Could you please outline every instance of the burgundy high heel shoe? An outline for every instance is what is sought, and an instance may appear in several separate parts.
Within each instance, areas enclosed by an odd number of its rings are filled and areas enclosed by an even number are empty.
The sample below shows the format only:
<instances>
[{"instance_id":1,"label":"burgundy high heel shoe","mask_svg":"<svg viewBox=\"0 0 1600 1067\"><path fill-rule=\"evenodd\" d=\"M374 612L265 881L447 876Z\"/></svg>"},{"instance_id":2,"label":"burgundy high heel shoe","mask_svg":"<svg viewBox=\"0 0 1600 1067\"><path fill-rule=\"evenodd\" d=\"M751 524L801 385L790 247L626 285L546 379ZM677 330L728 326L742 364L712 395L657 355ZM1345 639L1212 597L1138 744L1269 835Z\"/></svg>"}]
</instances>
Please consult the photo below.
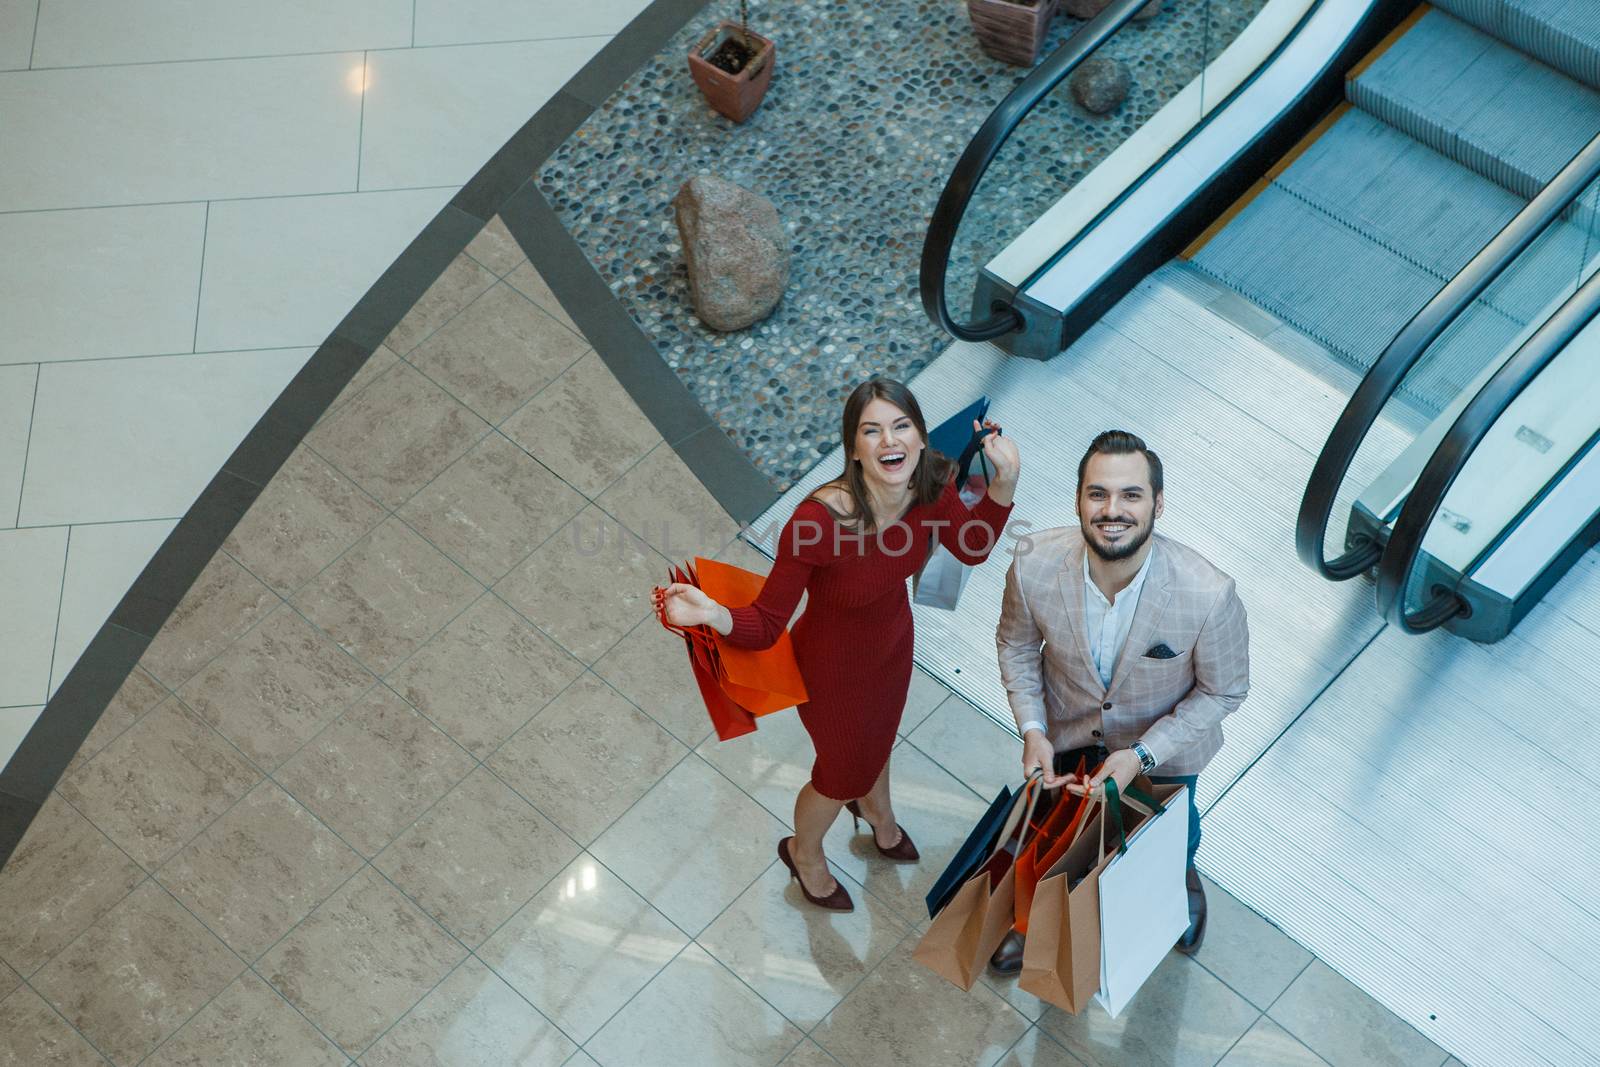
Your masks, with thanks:
<instances>
[{"instance_id":1,"label":"burgundy high heel shoe","mask_svg":"<svg viewBox=\"0 0 1600 1067\"><path fill-rule=\"evenodd\" d=\"M807 890L787 847L793 837L788 837L780 840L777 846L778 857L788 869L792 880L798 883L805 898L810 903L824 909L842 912L850 912L854 910L853 901L841 883L836 880L836 889L825 897L816 897Z\"/></svg>"},{"instance_id":2,"label":"burgundy high heel shoe","mask_svg":"<svg viewBox=\"0 0 1600 1067\"><path fill-rule=\"evenodd\" d=\"M902 826L897 824L901 838L891 847L885 848L877 843L875 830L869 820L868 825L874 836L874 845L883 857L898 862L914 862L920 859L920 853ZM859 826L863 818L856 801L846 802L845 808L852 814L856 831L859 835Z\"/></svg>"}]
</instances>

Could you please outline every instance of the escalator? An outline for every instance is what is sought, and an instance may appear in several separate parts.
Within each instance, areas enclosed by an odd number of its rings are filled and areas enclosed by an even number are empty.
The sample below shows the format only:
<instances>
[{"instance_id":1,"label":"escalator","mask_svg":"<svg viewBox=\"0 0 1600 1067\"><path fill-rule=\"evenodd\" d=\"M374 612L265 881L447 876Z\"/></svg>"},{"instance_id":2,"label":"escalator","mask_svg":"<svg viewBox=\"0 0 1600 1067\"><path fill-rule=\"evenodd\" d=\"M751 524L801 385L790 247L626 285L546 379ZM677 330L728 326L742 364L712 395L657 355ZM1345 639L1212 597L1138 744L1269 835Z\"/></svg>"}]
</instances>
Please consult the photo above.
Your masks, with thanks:
<instances>
[{"instance_id":1,"label":"escalator","mask_svg":"<svg viewBox=\"0 0 1600 1067\"><path fill-rule=\"evenodd\" d=\"M1588 0L1441 0L1437 8L1321 0L1268 47L1243 35L1196 80L1212 85L1194 116L1157 116L1150 127L1186 125L1140 157L1133 142L1153 140L1145 128L985 265L977 279L973 322L956 322L943 290L954 232L1007 131L987 124L960 162L930 227L923 263L923 297L932 317L961 339L991 341L1014 354L1048 360L1084 336L1146 276L1165 278L1348 395L1307 486L1295 535L1301 558L1328 579L1375 576L1384 615L1409 633L1441 626L1486 643L1501 639L1599 536L1592 454L1600 396L1592 345L1579 344L1509 396L1505 372L1529 346L1550 344L1550 322L1582 319L1594 292L1584 286L1600 264L1600 18L1582 17ZM1069 72L1118 32L1135 4L1111 5L1023 83L996 114L1014 130ZM1342 505L1351 515L1337 558L1324 549L1331 516ZM1476 440L1492 461L1459 452L1468 411ZM1418 485L1437 496L1444 484L1451 499L1410 499ZM1345 485L1354 465L1361 468L1361 485ZM1379 421L1399 433L1370 435Z\"/></svg>"}]
</instances>

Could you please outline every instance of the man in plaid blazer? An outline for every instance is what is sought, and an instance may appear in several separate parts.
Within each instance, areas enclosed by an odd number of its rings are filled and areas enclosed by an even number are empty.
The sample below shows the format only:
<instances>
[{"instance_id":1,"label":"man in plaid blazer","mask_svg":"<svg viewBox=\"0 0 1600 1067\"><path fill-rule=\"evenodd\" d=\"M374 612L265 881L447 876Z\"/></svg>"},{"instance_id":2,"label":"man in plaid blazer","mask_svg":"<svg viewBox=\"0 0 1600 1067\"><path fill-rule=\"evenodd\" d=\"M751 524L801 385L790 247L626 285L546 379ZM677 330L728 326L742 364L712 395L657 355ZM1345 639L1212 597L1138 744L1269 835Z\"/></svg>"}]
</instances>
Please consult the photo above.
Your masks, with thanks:
<instances>
[{"instance_id":1,"label":"man in plaid blazer","mask_svg":"<svg viewBox=\"0 0 1600 1067\"><path fill-rule=\"evenodd\" d=\"M1153 533L1164 506L1164 481L1160 458L1132 433L1109 431L1096 438L1080 462L1077 503L1080 526L1049 529L1020 541L1007 576L1002 613L996 636L1001 675L1024 742L1024 773L1043 768L1045 787L1064 786L1073 792L1098 791L1108 776L1124 788L1143 772L1154 781L1187 784L1190 800L1188 874L1191 924L1176 948L1190 954L1198 949L1205 930L1206 902L1193 862L1201 834L1194 792L1197 777L1223 744L1221 720L1240 705L1248 691L1248 632L1246 614L1232 579L1190 548ZM1001 974L1020 970L1023 939L1013 931L990 962ZM1081 780L1071 773L1081 756L1100 771Z\"/></svg>"}]
</instances>

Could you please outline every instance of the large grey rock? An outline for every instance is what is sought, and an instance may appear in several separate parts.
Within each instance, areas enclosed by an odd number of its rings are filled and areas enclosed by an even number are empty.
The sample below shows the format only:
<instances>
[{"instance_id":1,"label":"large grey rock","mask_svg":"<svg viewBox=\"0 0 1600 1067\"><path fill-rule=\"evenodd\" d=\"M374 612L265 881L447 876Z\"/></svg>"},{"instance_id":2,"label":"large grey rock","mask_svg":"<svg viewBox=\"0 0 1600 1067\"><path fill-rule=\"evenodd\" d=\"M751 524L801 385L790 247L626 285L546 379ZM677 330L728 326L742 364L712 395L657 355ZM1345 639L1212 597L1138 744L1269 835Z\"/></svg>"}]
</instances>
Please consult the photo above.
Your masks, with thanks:
<instances>
[{"instance_id":1,"label":"large grey rock","mask_svg":"<svg viewBox=\"0 0 1600 1067\"><path fill-rule=\"evenodd\" d=\"M1126 66L1119 61L1103 57L1092 57L1083 63L1071 76L1070 88L1075 100L1086 110L1097 115L1107 114L1118 107L1126 99L1131 87L1131 76Z\"/></svg>"},{"instance_id":2,"label":"large grey rock","mask_svg":"<svg viewBox=\"0 0 1600 1067\"><path fill-rule=\"evenodd\" d=\"M1110 4L1111 0L1062 0L1061 9L1071 17L1085 19L1094 17ZM1161 11L1163 0L1151 0L1133 16L1135 20L1147 20L1155 17Z\"/></svg>"},{"instance_id":3,"label":"large grey rock","mask_svg":"<svg viewBox=\"0 0 1600 1067\"><path fill-rule=\"evenodd\" d=\"M732 182L705 174L686 181L673 200L696 313L708 327L721 331L741 330L766 317L779 302L788 283L790 246L776 208L769 200Z\"/></svg>"}]
</instances>

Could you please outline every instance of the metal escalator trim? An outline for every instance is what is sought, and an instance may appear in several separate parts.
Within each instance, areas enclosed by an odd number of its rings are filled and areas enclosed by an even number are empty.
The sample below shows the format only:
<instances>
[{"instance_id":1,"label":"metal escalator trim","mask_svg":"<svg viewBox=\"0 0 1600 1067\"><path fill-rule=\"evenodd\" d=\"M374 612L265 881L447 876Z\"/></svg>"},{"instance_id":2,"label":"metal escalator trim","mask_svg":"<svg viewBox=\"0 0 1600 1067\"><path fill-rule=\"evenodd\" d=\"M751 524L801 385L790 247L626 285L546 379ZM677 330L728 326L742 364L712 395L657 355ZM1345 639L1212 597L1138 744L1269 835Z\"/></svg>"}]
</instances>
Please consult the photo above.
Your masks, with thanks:
<instances>
[{"instance_id":1,"label":"metal escalator trim","mask_svg":"<svg viewBox=\"0 0 1600 1067\"><path fill-rule=\"evenodd\" d=\"M1418 312L1385 349L1355 391L1329 435L1309 478L1296 523L1296 550L1303 563L1331 580L1346 580L1363 573L1379 560L1373 545L1363 543L1331 561L1324 554L1324 539L1338 494L1362 441L1406 376L1447 328L1600 177L1600 138L1593 138L1522 211L1517 214L1477 255Z\"/></svg>"},{"instance_id":2,"label":"metal escalator trim","mask_svg":"<svg viewBox=\"0 0 1600 1067\"><path fill-rule=\"evenodd\" d=\"M1190 261L1212 238L1234 220L1253 201L1350 110L1352 104L1342 101L1320 121L1254 184L1179 254L1179 258Z\"/></svg>"},{"instance_id":3,"label":"metal escalator trim","mask_svg":"<svg viewBox=\"0 0 1600 1067\"><path fill-rule=\"evenodd\" d=\"M1114 0L1097 15L1083 24L1067 41L1017 85L987 118L962 153L937 202L924 243L919 270L920 294L925 311L943 330L964 341L984 341L1008 333L1021 323L1017 311L1000 307L984 321L958 323L951 314L944 290L949 260L962 219L981 179L1007 140L1035 106L1134 17L1143 5L1142 0Z\"/></svg>"},{"instance_id":4,"label":"metal escalator trim","mask_svg":"<svg viewBox=\"0 0 1600 1067\"><path fill-rule=\"evenodd\" d=\"M1428 3L1421 3L1416 9L1348 71L1344 77L1347 83L1357 79L1416 25L1432 8Z\"/></svg>"},{"instance_id":5,"label":"metal escalator trim","mask_svg":"<svg viewBox=\"0 0 1600 1067\"><path fill-rule=\"evenodd\" d=\"M1378 565L1377 592L1378 607L1387 620L1405 633L1421 633L1443 624L1467 607L1453 591L1439 590L1419 612L1407 613L1404 592L1421 553L1423 540L1449 490L1474 451L1509 406L1580 331L1600 314L1600 272L1591 278L1503 365L1466 406L1422 471L1398 516Z\"/></svg>"}]
</instances>

